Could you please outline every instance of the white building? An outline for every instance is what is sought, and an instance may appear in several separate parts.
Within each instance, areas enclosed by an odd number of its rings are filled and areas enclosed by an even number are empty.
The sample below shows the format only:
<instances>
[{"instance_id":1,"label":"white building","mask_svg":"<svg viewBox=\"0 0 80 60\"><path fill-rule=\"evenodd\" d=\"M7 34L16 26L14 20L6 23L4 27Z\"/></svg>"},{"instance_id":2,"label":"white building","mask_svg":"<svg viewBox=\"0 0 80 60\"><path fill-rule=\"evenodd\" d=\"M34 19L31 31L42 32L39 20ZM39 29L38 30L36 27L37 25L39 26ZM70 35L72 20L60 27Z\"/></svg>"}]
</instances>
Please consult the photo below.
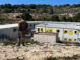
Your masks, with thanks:
<instances>
[{"instance_id":1,"label":"white building","mask_svg":"<svg viewBox=\"0 0 80 60\"><path fill-rule=\"evenodd\" d=\"M11 40L17 40L18 34L18 24L7 24L3 25L0 25L0 40L8 39ZM36 21L27 21L28 25L28 29L31 30L35 30L35 25L42 23L44 21L38 21L40 22Z\"/></svg>"},{"instance_id":2,"label":"white building","mask_svg":"<svg viewBox=\"0 0 80 60\"><path fill-rule=\"evenodd\" d=\"M16 40L18 35L17 36L18 30L17 26L18 28L18 24L6 24L4 25L0 25L0 39L7 39L12 40Z\"/></svg>"},{"instance_id":3,"label":"white building","mask_svg":"<svg viewBox=\"0 0 80 60\"><path fill-rule=\"evenodd\" d=\"M27 21L28 25L28 29L31 30L33 30L37 32L45 32L58 33L58 38L63 41L65 40L66 41L76 42L80 42L80 23L78 22L59 22L45 21ZM5 38L9 39L13 39L16 40L18 36L18 24L6 24L4 25L0 25L0 39Z\"/></svg>"},{"instance_id":4,"label":"white building","mask_svg":"<svg viewBox=\"0 0 80 60\"><path fill-rule=\"evenodd\" d=\"M36 33L41 32L45 32L54 33L58 33L58 39L62 41L71 42L79 42L80 44L80 25L77 25L77 23L73 24L72 23L70 24L64 23L66 24L61 24L57 23L59 24L48 23L46 24L42 24L36 25L36 29L35 27Z\"/></svg>"}]
</instances>

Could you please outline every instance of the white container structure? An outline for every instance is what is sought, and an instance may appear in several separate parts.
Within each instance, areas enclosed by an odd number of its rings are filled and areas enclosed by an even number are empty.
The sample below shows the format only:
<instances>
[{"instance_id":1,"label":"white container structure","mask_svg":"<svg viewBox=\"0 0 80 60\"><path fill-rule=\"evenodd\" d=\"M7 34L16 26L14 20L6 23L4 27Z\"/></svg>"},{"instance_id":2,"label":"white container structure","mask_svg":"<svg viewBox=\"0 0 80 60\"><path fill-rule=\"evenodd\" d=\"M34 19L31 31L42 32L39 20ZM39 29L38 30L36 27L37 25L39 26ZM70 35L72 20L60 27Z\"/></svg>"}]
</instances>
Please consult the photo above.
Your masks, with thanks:
<instances>
[{"instance_id":1,"label":"white container structure","mask_svg":"<svg viewBox=\"0 0 80 60\"><path fill-rule=\"evenodd\" d=\"M79 40L80 38L80 23L78 22L59 22L45 21L27 21L28 25L28 29L31 30L35 31L36 29L36 32L51 32L51 30L54 34L55 33L57 32L55 31L59 31L58 35L60 35L57 37L61 39L59 40L64 40L64 39L68 41L69 40L76 42L80 42ZM9 39L13 39L16 40L18 36L18 24L7 24L3 25L0 25L0 39L4 38L5 37ZM65 28L65 33L63 33L63 32ZM72 32L71 34L69 31L69 30ZM59 29L60 30L58 30L58 29ZM39 30L40 30L41 31L39 31ZM67 30L67 31L66 32L66 30ZM74 32L75 32L75 33L74 34ZM70 34L69 35L69 33L70 33Z\"/></svg>"},{"instance_id":2,"label":"white container structure","mask_svg":"<svg viewBox=\"0 0 80 60\"><path fill-rule=\"evenodd\" d=\"M5 40L3 39L13 40L17 40L18 36L18 24L17 23L15 24L8 24L0 25L0 41ZM28 29L31 30L35 31L33 30L35 30L35 25L36 25L44 22L42 21L27 21L28 25Z\"/></svg>"},{"instance_id":3,"label":"white container structure","mask_svg":"<svg viewBox=\"0 0 80 60\"><path fill-rule=\"evenodd\" d=\"M18 24L9 24L5 25L0 25L0 41L2 39L15 40L16 40L18 35L17 36L18 31L17 26L18 28Z\"/></svg>"},{"instance_id":4,"label":"white container structure","mask_svg":"<svg viewBox=\"0 0 80 60\"><path fill-rule=\"evenodd\" d=\"M37 32L35 33L41 32L45 32L54 33L58 33L58 39L62 41L71 42L79 42L80 44L80 25L77 25L77 23L73 24L75 23L71 24L73 23L69 24L65 23L66 24L61 24L57 23L59 24L45 23L47 24L42 24L36 25L35 31Z\"/></svg>"}]
</instances>

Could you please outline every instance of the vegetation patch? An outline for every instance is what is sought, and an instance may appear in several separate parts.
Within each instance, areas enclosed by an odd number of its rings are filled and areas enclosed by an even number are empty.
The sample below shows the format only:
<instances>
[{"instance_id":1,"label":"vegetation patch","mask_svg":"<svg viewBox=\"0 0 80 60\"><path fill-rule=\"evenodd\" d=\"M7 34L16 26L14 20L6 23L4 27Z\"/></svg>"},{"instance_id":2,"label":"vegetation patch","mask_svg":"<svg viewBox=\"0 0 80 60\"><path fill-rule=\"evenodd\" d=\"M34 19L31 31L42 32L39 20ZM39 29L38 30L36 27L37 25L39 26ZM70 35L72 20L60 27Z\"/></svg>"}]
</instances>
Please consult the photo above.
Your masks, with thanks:
<instances>
[{"instance_id":1,"label":"vegetation patch","mask_svg":"<svg viewBox=\"0 0 80 60\"><path fill-rule=\"evenodd\" d=\"M56 58L54 57L50 57L46 59L44 60L56 60Z\"/></svg>"},{"instance_id":2,"label":"vegetation patch","mask_svg":"<svg viewBox=\"0 0 80 60\"><path fill-rule=\"evenodd\" d=\"M40 42L36 41L35 42L32 38L31 40L27 40L26 43L26 44L30 43L31 44L40 44Z\"/></svg>"},{"instance_id":3,"label":"vegetation patch","mask_svg":"<svg viewBox=\"0 0 80 60\"><path fill-rule=\"evenodd\" d=\"M74 55L71 57L67 56L69 57L50 57L44 60L80 60L80 56L76 55Z\"/></svg>"},{"instance_id":4,"label":"vegetation patch","mask_svg":"<svg viewBox=\"0 0 80 60\"><path fill-rule=\"evenodd\" d=\"M10 45L16 45L17 42L10 41L7 41L3 42L4 47L5 46Z\"/></svg>"}]
</instances>

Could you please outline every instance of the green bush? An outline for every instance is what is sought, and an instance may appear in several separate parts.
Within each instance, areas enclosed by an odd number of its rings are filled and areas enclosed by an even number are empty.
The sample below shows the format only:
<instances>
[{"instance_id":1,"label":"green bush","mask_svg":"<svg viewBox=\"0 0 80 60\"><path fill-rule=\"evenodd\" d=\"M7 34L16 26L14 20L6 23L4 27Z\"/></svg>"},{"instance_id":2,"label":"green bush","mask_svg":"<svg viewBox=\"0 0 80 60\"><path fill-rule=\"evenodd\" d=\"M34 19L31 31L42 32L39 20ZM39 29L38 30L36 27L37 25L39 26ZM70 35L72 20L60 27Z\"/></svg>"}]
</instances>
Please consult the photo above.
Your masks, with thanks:
<instances>
[{"instance_id":1,"label":"green bush","mask_svg":"<svg viewBox=\"0 0 80 60\"><path fill-rule=\"evenodd\" d=\"M16 16L16 18L20 18L20 16Z\"/></svg>"},{"instance_id":2,"label":"green bush","mask_svg":"<svg viewBox=\"0 0 80 60\"><path fill-rule=\"evenodd\" d=\"M38 41L34 41L32 38L32 40L28 40L27 39L26 44L30 43L31 44L39 44L39 42Z\"/></svg>"},{"instance_id":3,"label":"green bush","mask_svg":"<svg viewBox=\"0 0 80 60\"><path fill-rule=\"evenodd\" d=\"M29 13L25 12L21 15L21 17L22 19L27 20L31 20L32 18L32 17Z\"/></svg>"},{"instance_id":4,"label":"green bush","mask_svg":"<svg viewBox=\"0 0 80 60\"><path fill-rule=\"evenodd\" d=\"M72 43L76 46L80 46L80 43Z\"/></svg>"},{"instance_id":5,"label":"green bush","mask_svg":"<svg viewBox=\"0 0 80 60\"><path fill-rule=\"evenodd\" d=\"M15 45L17 43L15 42L10 41L7 41L3 42L4 47L5 46L10 45Z\"/></svg>"},{"instance_id":6,"label":"green bush","mask_svg":"<svg viewBox=\"0 0 80 60\"><path fill-rule=\"evenodd\" d=\"M54 57L50 57L45 60L56 60L56 58Z\"/></svg>"}]
</instances>

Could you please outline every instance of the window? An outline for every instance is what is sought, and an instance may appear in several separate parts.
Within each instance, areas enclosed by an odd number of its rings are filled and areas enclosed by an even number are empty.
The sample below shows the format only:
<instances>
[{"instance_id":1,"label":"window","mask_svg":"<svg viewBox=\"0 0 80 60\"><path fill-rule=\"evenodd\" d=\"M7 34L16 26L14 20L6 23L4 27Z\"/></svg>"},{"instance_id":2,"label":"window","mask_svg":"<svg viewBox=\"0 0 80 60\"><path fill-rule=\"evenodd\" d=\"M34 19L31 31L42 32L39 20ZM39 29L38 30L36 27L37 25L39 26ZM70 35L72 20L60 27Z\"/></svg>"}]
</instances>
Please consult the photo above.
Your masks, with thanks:
<instances>
[{"instance_id":1,"label":"window","mask_svg":"<svg viewBox=\"0 0 80 60\"><path fill-rule=\"evenodd\" d=\"M40 28L38 28L38 32L40 32Z\"/></svg>"},{"instance_id":2,"label":"window","mask_svg":"<svg viewBox=\"0 0 80 60\"><path fill-rule=\"evenodd\" d=\"M43 28L38 28L38 32L43 32Z\"/></svg>"},{"instance_id":3,"label":"window","mask_svg":"<svg viewBox=\"0 0 80 60\"><path fill-rule=\"evenodd\" d=\"M76 39L73 40L76 41Z\"/></svg>"},{"instance_id":4,"label":"window","mask_svg":"<svg viewBox=\"0 0 80 60\"><path fill-rule=\"evenodd\" d=\"M61 32L59 31L61 30L56 30L57 33Z\"/></svg>"},{"instance_id":5,"label":"window","mask_svg":"<svg viewBox=\"0 0 80 60\"><path fill-rule=\"evenodd\" d=\"M74 33L78 35L78 31L74 31Z\"/></svg>"},{"instance_id":6,"label":"window","mask_svg":"<svg viewBox=\"0 0 80 60\"><path fill-rule=\"evenodd\" d=\"M67 30L65 30L62 32L66 34L67 32Z\"/></svg>"},{"instance_id":7,"label":"window","mask_svg":"<svg viewBox=\"0 0 80 60\"><path fill-rule=\"evenodd\" d=\"M42 28L39 30L43 32L43 28Z\"/></svg>"},{"instance_id":8,"label":"window","mask_svg":"<svg viewBox=\"0 0 80 60\"><path fill-rule=\"evenodd\" d=\"M16 32L18 30L15 28L14 27L13 32Z\"/></svg>"},{"instance_id":9,"label":"window","mask_svg":"<svg viewBox=\"0 0 80 60\"><path fill-rule=\"evenodd\" d=\"M46 32L48 32L48 28L46 28Z\"/></svg>"},{"instance_id":10,"label":"window","mask_svg":"<svg viewBox=\"0 0 80 60\"><path fill-rule=\"evenodd\" d=\"M53 29L49 29L49 32L53 32Z\"/></svg>"}]
</instances>

